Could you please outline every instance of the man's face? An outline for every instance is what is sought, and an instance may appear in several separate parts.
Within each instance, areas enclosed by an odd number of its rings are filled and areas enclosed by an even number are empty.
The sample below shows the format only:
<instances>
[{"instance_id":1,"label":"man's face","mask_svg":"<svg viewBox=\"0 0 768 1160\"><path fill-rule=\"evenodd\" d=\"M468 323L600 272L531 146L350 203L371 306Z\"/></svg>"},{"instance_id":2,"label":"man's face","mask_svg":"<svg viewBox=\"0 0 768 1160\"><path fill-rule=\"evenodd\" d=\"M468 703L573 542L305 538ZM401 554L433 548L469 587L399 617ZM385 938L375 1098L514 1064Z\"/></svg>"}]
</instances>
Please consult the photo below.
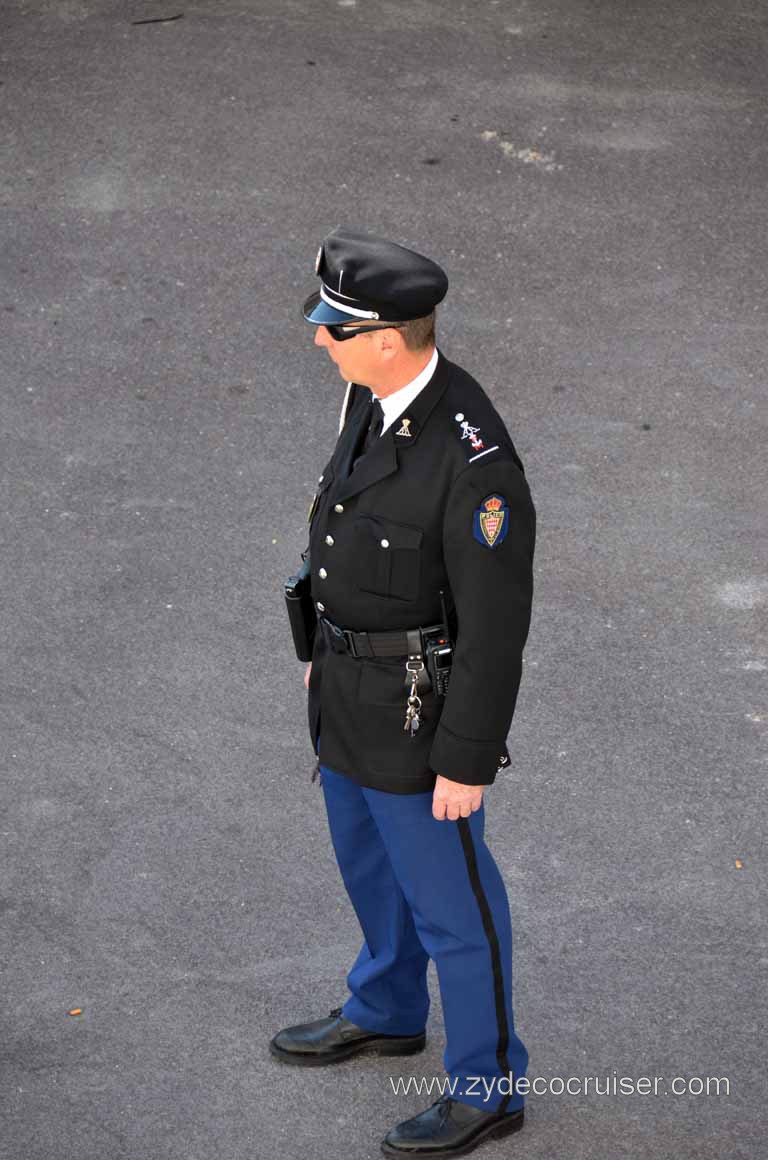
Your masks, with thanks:
<instances>
[{"instance_id":1,"label":"man's face","mask_svg":"<svg viewBox=\"0 0 768 1160\"><path fill-rule=\"evenodd\" d=\"M382 360L381 347L382 335L376 331L367 331L353 338L342 341L336 341L324 325L317 325L314 339L315 345L326 348L330 357L336 365L343 380L368 385L377 381L381 374ZM345 329L356 330L356 324L345 324ZM397 332L389 331L390 335Z\"/></svg>"}]
</instances>

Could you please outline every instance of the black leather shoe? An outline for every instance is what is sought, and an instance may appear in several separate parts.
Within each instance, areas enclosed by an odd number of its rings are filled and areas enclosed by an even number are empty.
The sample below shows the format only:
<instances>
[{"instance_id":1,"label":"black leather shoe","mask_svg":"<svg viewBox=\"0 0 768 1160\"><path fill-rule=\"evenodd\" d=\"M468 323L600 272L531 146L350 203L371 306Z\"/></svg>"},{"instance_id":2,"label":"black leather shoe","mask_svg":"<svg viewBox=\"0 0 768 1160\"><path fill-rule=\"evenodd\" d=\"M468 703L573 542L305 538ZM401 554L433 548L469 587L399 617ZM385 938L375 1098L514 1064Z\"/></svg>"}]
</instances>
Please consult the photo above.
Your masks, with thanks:
<instances>
[{"instance_id":1,"label":"black leather shoe","mask_svg":"<svg viewBox=\"0 0 768 1160\"><path fill-rule=\"evenodd\" d=\"M444 1095L424 1111L412 1118L397 1124L384 1138L381 1149L386 1157L414 1157L435 1158L465 1155L487 1139L501 1137L523 1128L524 1110L505 1114L487 1111L462 1103L451 1097Z\"/></svg>"},{"instance_id":2,"label":"black leather shoe","mask_svg":"<svg viewBox=\"0 0 768 1160\"><path fill-rule=\"evenodd\" d=\"M365 1050L372 1050L384 1055L408 1055L423 1051L426 1041L425 1031L412 1036L396 1036L367 1031L359 1027L341 1015L342 1008L338 1007L331 1010L329 1017L283 1029L274 1036L269 1045L271 1054L286 1063L304 1066L318 1066L340 1061Z\"/></svg>"}]
</instances>

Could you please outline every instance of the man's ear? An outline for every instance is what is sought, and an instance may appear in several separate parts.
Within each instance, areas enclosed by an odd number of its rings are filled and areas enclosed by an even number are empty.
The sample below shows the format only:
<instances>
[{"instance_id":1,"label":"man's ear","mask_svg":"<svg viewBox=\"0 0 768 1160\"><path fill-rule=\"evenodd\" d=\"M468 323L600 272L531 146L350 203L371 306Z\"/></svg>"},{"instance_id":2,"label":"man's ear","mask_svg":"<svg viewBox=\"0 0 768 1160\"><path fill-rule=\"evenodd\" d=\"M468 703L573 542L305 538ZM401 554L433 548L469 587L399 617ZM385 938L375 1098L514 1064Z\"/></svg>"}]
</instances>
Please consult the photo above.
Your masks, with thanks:
<instances>
[{"instance_id":1,"label":"man's ear","mask_svg":"<svg viewBox=\"0 0 768 1160\"><path fill-rule=\"evenodd\" d=\"M390 328L385 328L380 332L369 332L377 334L379 341L379 350L383 357L390 359L396 357L400 352L402 342L402 338L398 330Z\"/></svg>"}]
</instances>

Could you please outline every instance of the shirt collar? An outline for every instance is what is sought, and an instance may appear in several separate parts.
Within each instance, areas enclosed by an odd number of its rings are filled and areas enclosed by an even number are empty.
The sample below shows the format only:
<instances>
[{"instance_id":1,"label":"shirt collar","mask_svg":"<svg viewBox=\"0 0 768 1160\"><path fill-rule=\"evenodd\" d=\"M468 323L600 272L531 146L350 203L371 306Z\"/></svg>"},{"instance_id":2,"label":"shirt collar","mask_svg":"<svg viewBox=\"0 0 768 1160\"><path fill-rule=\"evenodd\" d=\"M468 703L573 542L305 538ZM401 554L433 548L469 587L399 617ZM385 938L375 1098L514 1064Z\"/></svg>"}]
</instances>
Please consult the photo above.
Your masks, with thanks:
<instances>
[{"instance_id":1,"label":"shirt collar","mask_svg":"<svg viewBox=\"0 0 768 1160\"><path fill-rule=\"evenodd\" d=\"M415 398L431 379L438 361L438 353L437 346L435 346L430 360L420 373L410 382L384 398L380 398L372 391L373 396L379 400L384 414L382 433L408 408Z\"/></svg>"}]
</instances>

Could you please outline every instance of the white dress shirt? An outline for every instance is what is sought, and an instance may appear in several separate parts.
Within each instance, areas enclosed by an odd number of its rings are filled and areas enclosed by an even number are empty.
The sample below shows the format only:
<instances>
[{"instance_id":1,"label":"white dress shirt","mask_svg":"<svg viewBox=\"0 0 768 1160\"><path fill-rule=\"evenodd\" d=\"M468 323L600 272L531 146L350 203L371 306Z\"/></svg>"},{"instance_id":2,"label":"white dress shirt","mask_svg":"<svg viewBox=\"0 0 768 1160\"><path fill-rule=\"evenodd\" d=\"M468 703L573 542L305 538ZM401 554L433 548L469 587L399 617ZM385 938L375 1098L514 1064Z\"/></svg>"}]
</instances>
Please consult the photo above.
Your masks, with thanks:
<instances>
[{"instance_id":1,"label":"white dress shirt","mask_svg":"<svg viewBox=\"0 0 768 1160\"><path fill-rule=\"evenodd\" d=\"M379 399L383 412L383 418L382 435L398 416L404 412L423 388L428 384L434 372L438 359L438 351L436 345L430 360L420 373L410 382L386 397L381 398L372 391L373 396Z\"/></svg>"}]
</instances>

